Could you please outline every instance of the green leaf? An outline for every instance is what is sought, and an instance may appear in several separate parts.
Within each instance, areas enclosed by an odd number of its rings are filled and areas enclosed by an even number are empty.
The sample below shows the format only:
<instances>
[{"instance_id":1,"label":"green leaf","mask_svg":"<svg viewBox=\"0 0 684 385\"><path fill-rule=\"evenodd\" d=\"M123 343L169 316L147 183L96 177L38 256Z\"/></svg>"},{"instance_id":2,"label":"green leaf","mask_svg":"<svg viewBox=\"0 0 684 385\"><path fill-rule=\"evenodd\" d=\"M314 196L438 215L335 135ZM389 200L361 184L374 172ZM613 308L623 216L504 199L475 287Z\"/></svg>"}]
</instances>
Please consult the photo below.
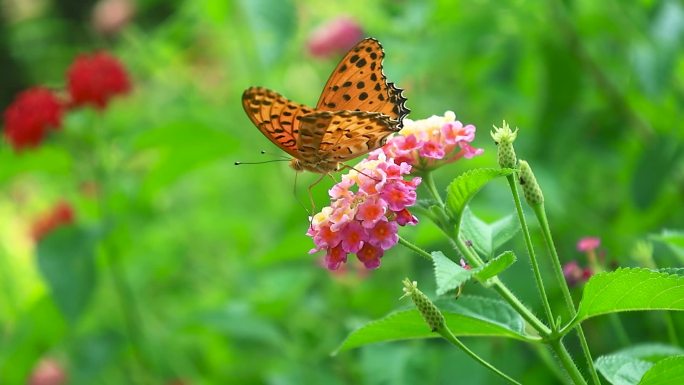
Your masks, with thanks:
<instances>
[{"instance_id":1,"label":"green leaf","mask_svg":"<svg viewBox=\"0 0 684 385\"><path fill-rule=\"evenodd\" d=\"M439 251L431 253L433 261L437 287L436 294L441 295L456 289L471 278L473 274L472 270L468 270L462 267L448 258L442 253L442 252Z\"/></svg>"},{"instance_id":2,"label":"green leaf","mask_svg":"<svg viewBox=\"0 0 684 385\"><path fill-rule=\"evenodd\" d=\"M489 224L483 221L473 214L473 213L467 205L464 209L461 221L461 232L462 236L471 241L476 249L480 253L489 257L493 256L497 249L512 238L520 229L519 223L517 219L514 215L509 215L502 218L493 223Z\"/></svg>"},{"instance_id":3,"label":"green leaf","mask_svg":"<svg viewBox=\"0 0 684 385\"><path fill-rule=\"evenodd\" d=\"M489 261L483 266L475 271L474 275L479 281L484 281L500 273L512 265L517 259L515 255L512 251L506 251L495 258Z\"/></svg>"},{"instance_id":4,"label":"green leaf","mask_svg":"<svg viewBox=\"0 0 684 385\"><path fill-rule=\"evenodd\" d=\"M649 370L645 373L638 385L659 385L680 384L684 383L684 355L682 355L664 359L658 362Z\"/></svg>"},{"instance_id":5,"label":"green leaf","mask_svg":"<svg viewBox=\"0 0 684 385\"><path fill-rule=\"evenodd\" d=\"M662 234L656 235L652 235L651 238L656 240L665 244L680 261L684 264L684 231L672 230L663 230Z\"/></svg>"},{"instance_id":6,"label":"green leaf","mask_svg":"<svg viewBox=\"0 0 684 385\"><path fill-rule=\"evenodd\" d=\"M664 344L640 344L616 352L611 354L599 357L596 361L596 367L607 380L614 385L635 384L641 379L645 372L649 370L655 362L674 355L684 354L684 350L678 347Z\"/></svg>"},{"instance_id":7,"label":"green leaf","mask_svg":"<svg viewBox=\"0 0 684 385\"><path fill-rule=\"evenodd\" d=\"M458 225L466 205L473 196L486 184L493 179L498 177L512 174L515 170L509 169L480 168L467 171L453 180L447 189L447 208L452 218Z\"/></svg>"},{"instance_id":8,"label":"green leaf","mask_svg":"<svg viewBox=\"0 0 684 385\"><path fill-rule=\"evenodd\" d=\"M624 268L611 272L601 273L592 277L585 286L578 313L577 322L598 315L626 311L649 310L684 310L684 277L643 268Z\"/></svg>"},{"instance_id":9,"label":"green leaf","mask_svg":"<svg viewBox=\"0 0 684 385\"><path fill-rule=\"evenodd\" d=\"M71 226L58 229L48 235L38 243L37 254L39 269L46 280L55 302L62 313L69 322L75 323L86 306L91 294L94 290L96 278L95 259L95 252L96 238L94 232L81 228Z\"/></svg>"},{"instance_id":10,"label":"green leaf","mask_svg":"<svg viewBox=\"0 0 684 385\"><path fill-rule=\"evenodd\" d=\"M524 333L525 323L518 313L503 301L483 297L463 295L458 300L450 299L439 300L434 302L440 309L445 318L447 325L455 336L482 336L505 337L523 340L531 338ZM417 309L396 311L378 320L372 321L352 332L334 353L374 343L380 342L413 339L436 338L438 334L431 331Z\"/></svg>"}]
</instances>

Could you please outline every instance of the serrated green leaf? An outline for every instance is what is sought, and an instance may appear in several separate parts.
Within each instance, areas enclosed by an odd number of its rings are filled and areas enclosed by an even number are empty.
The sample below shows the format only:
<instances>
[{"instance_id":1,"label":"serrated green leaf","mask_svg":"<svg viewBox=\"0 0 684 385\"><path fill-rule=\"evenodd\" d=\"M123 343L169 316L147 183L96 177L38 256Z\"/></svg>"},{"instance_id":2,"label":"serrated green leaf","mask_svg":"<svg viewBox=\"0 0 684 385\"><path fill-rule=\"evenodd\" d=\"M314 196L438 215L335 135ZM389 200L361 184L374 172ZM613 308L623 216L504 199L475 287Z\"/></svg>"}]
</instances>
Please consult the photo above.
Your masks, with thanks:
<instances>
[{"instance_id":1,"label":"serrated green leaf","mask_svg":"<svg viewBox=\"0 0 684 385\"><path fill-rule=\"evenodd\" d=\"M493 179L498 177L512 174L515 170L509 169L480 168L467 171L453 180L447 189L447 208L451 217L458 224L464 209L469 200L486 184Z\"/></svg>"},{"instance_id":2,"label":"serrated green leaf","mask_svg":"<svg viewBox=\"0 0 684 385\"><path fill-rule=\"evenodd\" d=\"M96 280L95 257L95 245L96 237L94 233L85 229L76 227L64 227L54 231L39 242L37 250L38 266L50 289L53 299L64 316L72 323L76 322L87 304L94 289Z\"/></svg>"},{"instance_id":3,"label":"serrated green leaf","mask_svg":"<svg viewBox=\"0 0 684 385\"><path fill-rule=\"evenodd\" d=\"M684 355L666 358L658 362L645 373L638 385L659 385L680 384L684 383Z\"/></svg>"},{"instance_id":4,"label":"serrated green leaf","mask_svg":"<svg viewBox=\"0 0 684 385\"><path fill-rule=\"evenodd\" d=\"M670 356L684 354L684 349L674 346L663 344L652 343L632 346L598 358L596 361L596 367L601 373L613 385L636 384L649 369L657 362Z\"/></svg>"},{"instance_id":5,"label":"serrated green leaf","mask_svg":"<svg viewBox=\"0 0 684 385\"><path fill-rule=\"evenodd\" d=\"M445 256L442 252L437 251L432 253L431 252L434 266L435 277L437 285L436 294L441 295L456 289L471 278L473 274L472 270L465 269Z\"/></svg>"},{"instance_id":6,"label":"serrated green leaf","mask_svg":"<svg viewBox=\"0 0 684 385\"><path fill-rule=\"evenodd\" d=\"M484 336L505 337L517 339L533 338L524 334L524 320L506 303L502 301L488 298L463 295L457 300L452 299L435 301L445 318L447 325L455 336ZM396 311L378 320L372 321L352 332L334 353L378 342L412 339L435 338L440 336L436 333L432 332L416 309Z\"/></svg>"},{"instance_id":7,"label":"serrated green leaf","mask_svg":"<svg viewBox=\"0 0 684 385\"><path fill-rule=\"evenodd\" d=\"M479 281L484 281L500 273L512 265L517 259L515 255L512 251L506 251L495 258L489 261L483 266L475 271L474 275Z\"/></svg>"},{"instance_id":8,"label":"serrated green leaf","mask_svg":"<svg viewBox=\"0 0 684 385\"><path fill-rule=\"evenodd\" d=\"M579 307L578 316L579 321L598 315L626 311L649 310L684 310L684 277L643 268L624 268L611 272L601 273L594 276L588 281L584 288L582 300Z\"/></svg>"}]
</instances>

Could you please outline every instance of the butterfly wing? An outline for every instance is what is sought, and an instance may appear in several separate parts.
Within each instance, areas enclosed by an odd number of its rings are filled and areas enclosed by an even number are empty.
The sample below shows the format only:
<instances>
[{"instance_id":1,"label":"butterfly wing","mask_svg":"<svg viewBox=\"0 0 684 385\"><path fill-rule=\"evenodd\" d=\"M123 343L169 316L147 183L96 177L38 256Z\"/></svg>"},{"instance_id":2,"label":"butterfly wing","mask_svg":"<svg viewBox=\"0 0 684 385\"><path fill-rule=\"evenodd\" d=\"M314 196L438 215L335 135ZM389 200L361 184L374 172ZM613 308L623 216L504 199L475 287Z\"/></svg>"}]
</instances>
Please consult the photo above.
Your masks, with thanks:
<instances>
[{"instance_id":1,"label":"butterfly wing","mask_svg":"<svg viewBox=\"0 0 684 385\"><path fill-rule=\"evenodd\" d=\"M403 127L403 119L411 111L405 106L406 98L402 95L403 90L395 86L395 84L387 81L382 65L384 54L382 47L378 41L367 37L350 50L333 71L326 84L315 109L328 111L347 110L377 112L381 113L398 122L397 129Z\"/></svg>"},{"instance_id":2,"label":"butterfly wing","mask_svg":"<svg viewBox=\"0 0 684 385\"><path fill-rule=\"evenodd\" d=\"M384 144L387 137L396 131L397 122L386 115L378 112L354 111L345 110L343 111L317 111L300 117L300 141L298 150L302 157L315 163L320 161L333 162L344 162L363 155L380 147Z\"/></svg>"},{"instance_id":3,"label":"butterfly wing","mask_svg":"<svg viewBox=\"0 0 684 385\"><path fill-rule=\"evenodd\" d=\"M313 109L305 105L291 101L274 91L260 87L251 87L244 91L242 98L243 108L250 119L259 130L272 142L292 156L296 158L300 158L297 142L300 134L300 122L297 118L303 115L312 113Z\"/></svg>"}]
</instances>

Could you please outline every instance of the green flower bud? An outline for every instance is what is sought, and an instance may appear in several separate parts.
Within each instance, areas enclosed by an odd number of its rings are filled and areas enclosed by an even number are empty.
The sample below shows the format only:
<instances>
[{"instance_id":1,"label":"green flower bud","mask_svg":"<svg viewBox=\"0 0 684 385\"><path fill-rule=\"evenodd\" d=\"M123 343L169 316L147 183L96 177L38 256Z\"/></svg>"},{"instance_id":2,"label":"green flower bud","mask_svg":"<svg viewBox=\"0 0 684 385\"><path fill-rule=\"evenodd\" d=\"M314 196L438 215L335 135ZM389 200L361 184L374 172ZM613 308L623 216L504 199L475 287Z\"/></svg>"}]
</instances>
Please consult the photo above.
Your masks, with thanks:
<instances>
[{"instance_id":1,"label":"green flower bud","mask_svg":"<svg viewBox=\"0 0 684 385\"><path fill-rule=\"evenodd\" d=\"M497 146L498 164L503 168L516 168L517 160L513 144L516 138L518 130L512 131L506 121L503 121L502 127L499 128L494 125L494 130L490 133Z\"/></svg>"},{"instance_id":2,"label":"green flower bud","mask_svg":"<svg viewBox=\"0 0 684 385\"><path fill-rule=\"evenodd\" d=\"M543 194L529 165L525 160L519 160L519 182L522 188L525 198L529 205L534 206L544 204L544 199Z\"/></svg>"},{"instance_id":3,"label":"green flower bud","mask_svg":"<svg viewBox=\"0 0 684 385\"><path fill-rule=\"evenodd\" d=\"M430 327L433 332L441 330L445 328L445 320L442 314L436 306L432 303L428 297L417 288L417 282L412 282L407 278L403 280L404 287L403 290L405 294L402 298L408 296L410 297L426 322Z\"/></svg>"}]
</instances>

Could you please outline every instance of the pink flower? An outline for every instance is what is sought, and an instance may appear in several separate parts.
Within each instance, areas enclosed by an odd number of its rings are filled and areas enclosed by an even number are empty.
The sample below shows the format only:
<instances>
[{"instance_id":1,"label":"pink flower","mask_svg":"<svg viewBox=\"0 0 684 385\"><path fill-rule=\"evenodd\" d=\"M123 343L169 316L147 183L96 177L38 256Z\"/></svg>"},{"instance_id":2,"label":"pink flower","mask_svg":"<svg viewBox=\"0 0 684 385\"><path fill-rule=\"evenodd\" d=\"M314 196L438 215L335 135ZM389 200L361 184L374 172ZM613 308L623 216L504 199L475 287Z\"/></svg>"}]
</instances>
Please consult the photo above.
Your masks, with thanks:
<instances>
[{"instance_id":1,"label":"pink flower","mask_svg":"<svg viewBox=\"0 0 684 385\"><path fill-rule=\"evenodd\" d=\"M575 286L581 283L586 282L593 274L593 270L587 266L583 268L574 260L567 263L563 267L563 274L569 286Z\"/></svg>"},{"instance_id":2,"label":"pink flower","mask_svg":"<svg viewBox=\"0 0 684 385\"><path fill-rule=\"evenodd\" d=\"M380 263L380 259L383 255L383 251L381 248L374 246L370 244L366 244L357 254L358 259L363 263L366 268L370 269L374 269L379 267Z\"/></svg>"},{"instance_id":3,"label":"pink flower","mask_svg":"<svg viewBox=\"0 0 684 385\"><path fill-rule=\"evenodd\" d=\"M65 370L60 363L53 359L45 358L38 362L38 363L33 369L27 381L28 385L62 385L67 383L67 375Z\"/></svg>"},{"instance_id":4,"label":"pink flower","mask_svg":"<svg viewBox=\"0 0 684 385\"><path fill-rule=\"evenodd\" d=\"M418 177L406 181L403 177L411 172L411 166L405 163L399 164L380 153L376 159L362 161L350 173L343 176L342 181L330 189L331 204L313 217L307 235L312 238L316 247L311 251L326 250L324 264L328 269L336 270L347 260L347 254L352 253L369 269L377 268L380 264L380 259L384 253L398 242L398 226L417 223L417 219L406 209L416 202L416 190L421 181Z\"/></svg>"},{"instance_id":5,"label":"pink flower","mask_svg":"<svg viewBox=\"0 0 684 385\"><path fill-rule=\"evenodd\" d=\"M345 53L349 50L357 43L364 38L364 34L359 24L354 20L348 17L343 16L332 20L318 27L310 34L307 45L310 54L317 57L329 57L337 54L341 54Z\"/></svg>"},{"instance_id":6,"label":"pink flower","mask_svg":"<svg viewBox=\"0 0 684 385\"><path fill-rule=\"evenodd\" d=\"M41 143L50 129L58 129L61 125L63 110L63 105L54 93L45 87L33 87L20 93L4 112L4 135L15 150L19 151L25 148L34 147Z\"/></svg>"},{"instance_id":7,"label":"pink flower","mask_svg":"<svg viewBox=\"0 0 684 385\"><path fill-rule=\"evenodd\" d=\"M369 230L369 240L368 242L377 247L379 247L383 250L387 250L394 246L398 241L397 226L397 222L391 222L385 219L386 220L379 221L373 228Z\"/></svg>"},{"instance_id":8,"label":"pink flower","mask_svg":"<svg viewBox=\"0 0 684 385\"><path fill-rule=\"evenodd\" d=\"M593 251L599 247L600 245L600 238L596 237L584 237L579 240L577 244L577 250L581 252L589 252Z\"/></svg>"},{"instance_id":9,"label":"pink flower","mask_svg":"<svg viewBox=\"0 0 684 385\"><path fill-rule=\"evenodd\" d=\"M358 221L350 221L341 231L341 236L342 240L341 242L343 250L348 253L355 253L359 251L362 247L364 243L368 236L365 230L362 226Z\"/></svg>"},{"instance_id":10,"label":"pink flower","mask_svg":"<svg viewBox=\"0 0 684 385\"><path fill-rule=\"evenodd\" d=\"M380 220L385 218L385 214L387 210L387 206L385 201L381 199L368 199L359 206L357 213L357 219L361 221L364 228L371 228L375 226Z\"/></svg>"},{"instance_id":11,"label":"pink flower","mask_svg":"<svg viewBox=\"0 0 684 385\"><path fill-rule=\"evenodd\" d=\"M347 253L343 250L341 245L328 249L324 259L325 266L330 270L337 270L343 263L347 261Z\"/></svg>"},{"instance_id":12,"label":"pink flower","mask_svg":"<svg viewBox=\"0 0 684 385\"><path fill-rule=\"evenodd\" d=\"M400 134L391 138L384 147L371 153L368 158L376 160L380 153L384 153L387 158L392 158L397 165L405 162L419 171L424 170L430 170L455 161L461 158L470 158L482 154L483 150L471 146L470 142L474 141L476 128L469 124L464 126L460 121L456 121L453 112L447 111L443 117L435 116L426 119L415 121L404 119L404 127Z\"/></svg>"}]
</instances>

